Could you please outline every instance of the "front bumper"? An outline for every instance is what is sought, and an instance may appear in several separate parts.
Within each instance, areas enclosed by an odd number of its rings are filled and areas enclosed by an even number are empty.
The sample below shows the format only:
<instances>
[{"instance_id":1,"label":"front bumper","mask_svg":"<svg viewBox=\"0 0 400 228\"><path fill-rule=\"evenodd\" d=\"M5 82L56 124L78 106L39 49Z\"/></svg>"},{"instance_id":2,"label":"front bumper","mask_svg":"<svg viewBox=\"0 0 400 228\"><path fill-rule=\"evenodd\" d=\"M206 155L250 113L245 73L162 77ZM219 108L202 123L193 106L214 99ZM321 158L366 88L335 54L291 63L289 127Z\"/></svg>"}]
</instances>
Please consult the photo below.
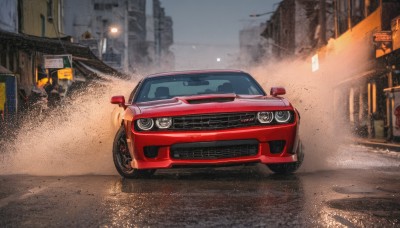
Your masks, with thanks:
<instances>
[{"instance_id":1,"label":"front bumper","mask_svg":"<svg viewBox=\"0 0 400 228\"><path fill-rule=\"evenodd\" d=\"M297 157L296 152L298 148L298 127L297 123L290 124L269 126L262 126L222 130L198 131L166 131L140 132L132 131L128 138L129 149L133 159L131 165L137 169L150 169L171 168L175 166L198 166L225 165L247 163L261 163L265 164L297 162ZM247 141L258 142L258 147L257 152L247 156L233 157L213 159L214 158L200 159L183 159L172 156L171 150L174 146L188 144L193 145L200 144L218 144L226 142L236 141ZM146 147L152 147L157 149L157 156L151 158L145 155L144 151ZM270 146L273 141L285 142L283 148L279 152L273 150Z\"/></svg>"}]
</instances>

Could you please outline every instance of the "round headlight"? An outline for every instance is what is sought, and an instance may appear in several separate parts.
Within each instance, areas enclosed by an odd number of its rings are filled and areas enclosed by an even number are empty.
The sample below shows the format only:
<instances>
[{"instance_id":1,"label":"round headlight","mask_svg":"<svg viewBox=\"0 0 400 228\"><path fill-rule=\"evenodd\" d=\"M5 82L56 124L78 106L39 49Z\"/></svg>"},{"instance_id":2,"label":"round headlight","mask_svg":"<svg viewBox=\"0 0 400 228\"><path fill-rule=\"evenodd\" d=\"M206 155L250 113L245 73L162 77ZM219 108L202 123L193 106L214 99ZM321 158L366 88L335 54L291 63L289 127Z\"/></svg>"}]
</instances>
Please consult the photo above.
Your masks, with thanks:
<instances>
[{"instance_id":1,"label":"round headlight","mask_svg":"<svg viewBox=\"0 0 400 228\"><path fill-rule=\"evenodd\" d=\"M291 115L289 111L278 111L276 112L275 113L275 120L279 123L284 123L289 121L291 116Z\"/></svg>"},{"instance_id":2,"label":"round headlight","mask_svg":"<svg viewBox=\"0 0 400 228\"><path fill-rule=\"evenodd\" d=\"M160 118L157 118L156 121L156 126L161 129L165 129L169 128L172 124L172 118L168 117L164 117Z\"/></svg>"},{"instance_id":3,"label":"round headlight","mask_svg":"<svg viewBox=\"0 0 400 228\"><path fill-rule=\"evenodd\" d=\"M257 116L259 122L264 124L265 123L271 123L273 120L273 113L271 112L259 112L258 111Z\"/></svg>"},{"instance_id":4,"label":"round headlight","mask_svg":"<svg viewBox=\"0 0 400 228\"><path fill-rule=\"evenodd\" d=\"M138 119L137 121L137 125L140 130L144 130L146 131L152 129L154 125L154 123L153 119L149 118L146 118L142 119Z\"/></svg>"}]
</instances>

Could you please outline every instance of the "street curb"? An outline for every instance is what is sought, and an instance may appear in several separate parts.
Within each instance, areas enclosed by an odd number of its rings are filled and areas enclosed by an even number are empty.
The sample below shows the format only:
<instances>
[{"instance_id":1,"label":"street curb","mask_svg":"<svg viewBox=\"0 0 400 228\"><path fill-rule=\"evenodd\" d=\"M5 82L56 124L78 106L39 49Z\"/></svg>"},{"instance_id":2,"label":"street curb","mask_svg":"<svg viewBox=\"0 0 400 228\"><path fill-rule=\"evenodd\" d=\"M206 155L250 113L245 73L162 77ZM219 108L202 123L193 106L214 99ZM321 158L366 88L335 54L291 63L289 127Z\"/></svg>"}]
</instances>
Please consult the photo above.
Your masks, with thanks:
<instances>
[{"instance_id":1,"label":"street curb","mask_svg":"<svg viewBox=\"0 0 400 228\"><path fill-rule=\"evenodd\" d=\"M371 148L368 151L372 153L380 154L388 156L394 158L400 159L400 144L389 143L383 142L370 141L363 139L351 138L353 139L348 139L348 143L352 144L355 146L363 146L367 148Z\"/></svg>"},{"instance_id":2,"label":"street curb","mask_svg":"<svg viewBox=\"0 0 400 228\"><path fill-rule=\"evenodd\" d=\"M387 149L391 151L400 152L400 144L387 143L383 142L376 142L364 140L356 139L355 139L352 141L356 144L363 145L365 146L378 148L383 149Z\"/></svg>"}]
</instances>

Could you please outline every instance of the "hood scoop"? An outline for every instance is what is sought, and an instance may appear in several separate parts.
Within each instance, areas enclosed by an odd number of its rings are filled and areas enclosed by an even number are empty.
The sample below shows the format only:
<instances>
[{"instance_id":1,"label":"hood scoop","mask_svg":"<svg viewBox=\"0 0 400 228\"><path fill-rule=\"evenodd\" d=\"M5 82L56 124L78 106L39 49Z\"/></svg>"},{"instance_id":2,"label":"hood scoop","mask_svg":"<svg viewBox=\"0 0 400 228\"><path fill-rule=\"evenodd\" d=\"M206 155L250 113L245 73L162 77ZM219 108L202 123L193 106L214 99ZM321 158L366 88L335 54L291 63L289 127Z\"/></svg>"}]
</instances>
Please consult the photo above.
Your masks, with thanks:
<instances>
[{"instance_id":1,"label":"hood scoop","mask_svg":"<svg viewBox=\"0 0 400 228\"><path fill-rule=\"evenodd\" d=\"M192 100L188 100L186 101L190 104L196 104L209 103L218 102L216 103L230 102L234 100L234 98L209 98L207 99L202 99Z\"/></svg>"},{"instance_id":2,"label":"hood scoop","mask_svg":"<svg viewBox=\"0 0 400 228\"><path fill-rule=\"evenodd\" d=\"M216 103L231 102L235 100L236 96L235 94L220 94L216 95L212 95L200 96L187 97L183 100L186 100L187 103L192 104L212 103Z\"/></svg>"}]
</instances>

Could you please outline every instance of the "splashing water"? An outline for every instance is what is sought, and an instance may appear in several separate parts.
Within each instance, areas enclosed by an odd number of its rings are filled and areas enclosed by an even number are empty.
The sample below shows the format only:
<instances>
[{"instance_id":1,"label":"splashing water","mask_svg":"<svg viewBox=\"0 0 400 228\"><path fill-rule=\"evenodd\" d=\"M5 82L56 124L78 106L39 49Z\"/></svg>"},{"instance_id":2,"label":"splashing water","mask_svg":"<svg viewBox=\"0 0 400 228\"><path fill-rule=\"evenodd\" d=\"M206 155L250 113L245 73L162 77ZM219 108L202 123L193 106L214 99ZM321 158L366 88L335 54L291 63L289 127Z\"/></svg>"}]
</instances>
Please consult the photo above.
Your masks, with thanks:
<instances>
[{"instance_id":1,"label":"splashing water","mask_svg":"<svg viewBox=\"0 0 400 228\"><path fill-rule=\"evenodd\" d=\"M0 173L5 174L55 175L103 174L112 174L116 173L112 162L112 143L115 133L111 123L111 112L114 107L110 102L111 95L127 95L136 83L133 81L128 82L116 79L112 79L97 85L93 85L86 88L84 92L73 95L69 104L57 110L53 110L43 118L32 118L32 120L22 124L21 129L14 140L5 146L6 150L3 154L3 161L0 160Z\"/></svg>"},{"instance_id":2,"label":"splashing water","mask_svg":"<svg viewBox=\"0 0 400 228\"><path fill-rule=\"evenodd\" d=\"M272 86L282 86L286 88L286 97L300 113L301 119L300 134L305 150L305 159L301 171L312 171L324 169L336 168L337 166L330 161L340 159L338 153L339 146L352 137L349 127L349 122L343 121L344 113L342 108L335 108L334 104L339 101L334 96L335 90L339 84L353 75L355 70L362 71L365 67L369 54L368 45L360 41L361 46L351 47L340 53L335 53L327 56L322 64L321 69L316 72L311 72L311 58L307 59L285 60L277 62L270 62L261 66L253 68L250 71L262 85L266 91ZM331 42L327 45L332 49L336 49L335 44Z\"/></svg>"},{"instance_id":3,"label":"splashing water","mask_svg":"<svg viewBox=\"0 0 400 228\"><path fill-rule=\"evenodd\" d=\"M111 113L114 107L109 101L112 95L123 95L127 96L135 85L137 81L126 81L111 79L99 86L90 86L83 92L72 97L71 103L60 110L53 111L43 119L35 118L31 121L23 124L14 141L5 145L6 151L0 154L0 173L5 174L56 175L105 174L116 174L112 160L112 143L115 132L111 123ZM306 157L303 166L299 171L311 171L329 168L335 168L332 162L326 162L338 159L336 155L339 147L347 137L351 135L347 127L348 123L342 123L337 121L343 114L334 109L334 89L336 85L351 75L353 66L360 66L365 60L368 55L368 49L360 49L369 46L360 44L356 50L350 48L340 55L333 55L325 59L323 69L316 73L312 73L310 67L310 61L304 60L286 60L273 62L252 68L248 71L257 79L267 92L271 86L284 86L287 92L286 96L299 111L301 115L301 122L300 133L305 149Z\"/></svg>"}]
</instances>

